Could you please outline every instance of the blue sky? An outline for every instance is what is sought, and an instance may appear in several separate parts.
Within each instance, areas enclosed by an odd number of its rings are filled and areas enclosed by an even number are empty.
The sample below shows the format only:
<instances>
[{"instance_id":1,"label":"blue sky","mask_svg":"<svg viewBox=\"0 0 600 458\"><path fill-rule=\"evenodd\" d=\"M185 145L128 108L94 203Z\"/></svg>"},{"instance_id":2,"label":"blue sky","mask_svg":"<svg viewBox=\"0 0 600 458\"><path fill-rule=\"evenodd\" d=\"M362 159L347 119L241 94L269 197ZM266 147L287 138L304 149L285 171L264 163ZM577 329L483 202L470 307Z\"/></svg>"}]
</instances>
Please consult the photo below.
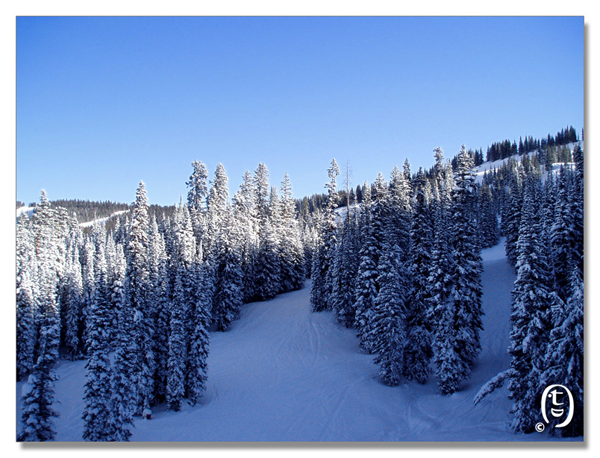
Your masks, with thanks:
<instances>
[{"instance_id":1,"label":"blue sky","mask_svg":"<svg viewBox=\"0 0 600 458\"><path fill-rule=\"evenodd\" d=\"M17 18L17 198L27 203L38 200L42 187L51 199L70 198L132 202L139 180L145 180L150 203L173 204L185 193L193 159L205 162L211 175L219 161L226 167L233 195L246 169L253 171L259 162L267 163L273 184L278 185L288 171L296 197L324 191L328 164L334 156L340 164L350 163L353 185L374 180L379 170L387 177L393 167L408 158L414 170L433 165L433 148L441 146L450 158L461 146L485 149L491 142L528 135L540 138L572 124L579 133L583 125L583 17L410 18L396 17L366 18L96 18Z\"/></svg>"}]
</instances>

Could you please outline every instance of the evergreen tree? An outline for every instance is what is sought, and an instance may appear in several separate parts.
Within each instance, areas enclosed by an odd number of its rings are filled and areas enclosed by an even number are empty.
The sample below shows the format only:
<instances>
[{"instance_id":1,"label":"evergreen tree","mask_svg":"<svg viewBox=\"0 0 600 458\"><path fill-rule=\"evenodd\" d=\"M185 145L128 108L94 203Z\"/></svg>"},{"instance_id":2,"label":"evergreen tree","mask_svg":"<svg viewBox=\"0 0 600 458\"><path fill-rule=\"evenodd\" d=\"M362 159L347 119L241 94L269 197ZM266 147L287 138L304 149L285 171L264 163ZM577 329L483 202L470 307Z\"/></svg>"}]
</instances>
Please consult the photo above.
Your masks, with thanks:
<instances>
[{"instance_id":1,"label":"evergreen tree","mask_svg":"<svg viewBox=\"0 0 600 458\"><path fill-rule=\"evenodd\" d=\"M269 197L269 182L268 184L269 174L268 169L264 163L260 163L257 168L254 175L254 191L255 205L259 226L262 226L268 217Z\"/></svg>"},{"instance_id":2,"label":"evergreen tree","mask_svg":"<svg viewBox=\"0 0 600 458\"><path fill-rule=\"evenodd\" d=\"M337 206L338 196L337 191L336 178L340 173L337 163L334 158L328 170L328 175L330 180L325 186L328 191L326 209L324 220L321 224L320 238L317 248L317 256L314 257L312 271L311 302L313 311L317 312L331 309L332 305L330 302L333 286L331 273L329 273L333 262L333 256L335 247L337 242L336 237L336 224L334 211Z\"/></svg>"},{"instance_id":3,"label":"evergreen tree","mask_svg":"<svg viewBox=\"0 0 600 458\"><path fill-rule=\"evenodd\" d=\"M97 283L94 303L90 311L90 318L91 330L88 335L89 342L87 344L89 358L86 364L86 381L84 391L84 398L85 408L83 414L84 426L83 439L87 441L114 441L112 413L112 389L111 385L112 371L109 356L109 342L112 324L110 309L110 295L106 281L106 273L101 266ZM101 262L96 264L102 266Z\"/></svg>"},{"instance_id":4,"label":"evergreen tree","mask_svg":"<svg viewBox=\"0 0 600 458\"><path fill-rule=\"evenodd\" d=\"M58 311L54 303L47 301L43 305L42 311L43 315L39 341L39 355L26 384L23 385L22 392L23 404L22 415L23 429L18 437L18 441L49 441L55 439L56 433L53 422L53 417L59 416L52 406L54 402L54 383L58 378L53 368L58 358L58 352L60 335Z\"/></svg>"},{"instance_id":5,"label":"evergreen tree","mask_svg":"<svg viewBox=\"0 0 600 458\"><path fill-rule=\"evenodd\" d=\"M179 411L185 394L185 370L187 345L186 341L185 310L186 312L185 295L182 278L184 276L183 267L180 267L177 272L170 312L170 331L168 344L169 348L167 372L167 389L166 396L170 410Z\"/></svg>"},{"instance_id":6,"label":"evergreen tree","mask_svg":"<svg viewBox=\"0 0 600 458\"><path fill-rule=\"evenodd\" d=\"M136 398L137 375L135 371L138 358L138 351L134 337L134 310L131 303L125 300L123 283L125 278L126 262L122 244L117 244L115 251L115 263L111 285L111 301L116 310L116 339L113 372L113 383L112 387L113 399L112 405L113 419L113 432L115 441L129 441L131 434L130 430L133 425L133 415Z\"/></svg>"},{"instance_id":7,"label":"evergreen tree","mask_svg":"<svg viewBox=\"0 0 600 458\"><path fill-rule=\"evenodd\" d=\"M243 273L241 267L241 255L238 243L240 232L229 206L225 211L222 230L219 238L216 243L215 248L217 255L215 261L215 288L213 300L213 319L219 331L225 331L229 329L233 320L237 319L239 315L239 309L243 302ZM262 286L272 286L267 280L258 283Z\"/></svg>"},{"instance_id":8,"label":"evergreen tree","mask_svg":"<svg viewBox=\"0 0 600 458\"><path fill-rule=\"evenodd\" d=\"M79 338L81 325L80 326L83 288L81 269L81 265L79 259L79 249L75 243L70 249L68 268L67 274L68 278L68 302L66 311L66 322L65 343L71 359L76 359L80 357L81 353L81 347Z\"/></svg>"},{"instance_id":9,"label":"evergreen tree","mask_svg":"<svg viewBox=\"0 0 600 458\"><path fill-rule=\"evenodd\" d=\"M206 268L201 268L198 277L203 292L198 298L195 303L194 326L191 332L191 340L187 389L189 402L193 405L201 398L206 386L208 367L207 362L209 351L209 336L208 329L211 319L211 312L212 302L207 293L212 293L210 286L206 286L205 282L212 281L212 279L204 279L208 272ZM231 286L232 289L236 286L235 282ZM239 279L241 282L241 273Z\"/></svg>"},{"instance_id":10,"label":"evergreen tree","mask_svg":"<svg viewBox=\"0 0 600 458\"><path fill-rule=\"evenodd\" d=\"M336 310L339 322L348 328L353 327L355 319L356 312L354 307L356 302L355 291L355 282L358 271L359 251L358 228L356 220L356 216L351 216L349 211L341 230L340 240L333 265L334 276L335 280L332 291L332 302L334 310Z\"/></svg>"},{"instance_id":11,"label":"evergreen tree","mask_svg":"<svg viewBox=\"0 0 600 458\"><path fill-rule=\"evenodd\" d=\"M480 219L479 227L481 246L482 249L492 247L498 243L499 239L498 222L496 213L494 209L492 193L490 187L484 184L480 189L479 221Z\"/></svg>"},{"instance_id":12,"label":"evergreen tree","mask_svg":"<svg viewBox=\"0 0 600 458\"><path fill-rule=\"evenodd\" d=\"M136 372L137 385L136 390L137 395L135 413L148 416L153 399L154 387L154 371L155 357L153 349L154 327L152 304L148 303L149 290L148 235L149 224L148 205L144 183L140 182L136 195L136 199L132 206L132 216L128 236L127 267L125 275L125 296L126 306L134 311L134 333L135 345L138 352Z\"/></svg>"},{"instance_id":13,"label":"evergreen tree","mask_svg":"<svg viewBox=\"0 0 600 458\"><path fill-rule=\"evenodd\" d=\"M41 325L39 339L38 357L27 382L23 387L22 393L23 401L22 419L24 427L18 437L18 441L46 441L53 440L56 435L52 418L59 416L52 406L54 399L54 381L58 379L53 367L57 361L60 336L60 319L54 296L44 287L39 295L39 304L41 315ZM42 267L47 263L42 262Z\"/></svg>"},{"instance_id":14,"label":"evergreen tree","mask_svg":"<svg viewBox=\"0 0 600 458\"><path fill-rule=\"evenodd\" d=\"M502 210L502 230L503 234L506 238L505 244L507 260L514 266L516 263L518 255L516 245L518 239L521 216L520 212L523 200L522 189L523 172L519 162L515 167L511 177L509 195Z\"/></svg>"},{"instance_id":15,"label":"evergreen tree","mask_svg":"<svg viewBox=\"0 0 600 458\"><path fill-rule=\"evenodd\" d=\"M582 240L581 236L582 232L576 230L574 224L577 214L573 215L573 208L571 204L571 196L569 192L568 173L562 166L557 181L556 197L554 215L554 220L551 230L552 257L554 277L554 288L562 301L566 301L570 293L569 288L570 272L575 262L573 248L577 240Z\"/></svg>"},{"instance_id":16,"label":"evergreen tree","mask_svg":"<svg viewBox=\"0 0 600 458\"><path fill-rule=\"evenodd\" d=\"M545 356L544 371L540 380L540 386L545 387L555 384L559 384L568 388L573 396L574 405L572 406L574 414L570 423L562 428L552 428L553 433L565 437L583 436L584 420L584 354L583 297L583 280L579 269L574 269L570 278L572 294L564 305L564 309L555 313L553 308L553 315L558 315L555 325L551 332ZM554 427L558 421L553 420Z\"/></svg>"},{"instance_id":17,"label":"evergreen tree","mask_svg":"<svg viewBox=\"0 0 600 458\"><path fill-rule=\"evenodd\" d=\"M458 156L458 166L455 178L456 185L453 191L452 234L452 255L453 265L450 273L454 287L451 299L452 304L447 310L453 315L442 318L454 323L453 349L447 351L448 354L456 353L455 363L448 369L453 373L448 375L448 379L455 380L445 390L447 394L458 388L459 381L468 378L471 373L471 369L481 349L479 331L483 328L481 318L483 314L481 306L482 287L481 282L482 264L474 213L475 209L476 189L474 185L474 176L472 159L463 146Z\"/></svg>"},{"instance_id":18,"label":"evergreen tree","mask_svg":"<svg viewBox=\"0 0 600 458\"><path fill-rule=\"evenodd\" d=\"M258 231L258 222L255 204L255 199L252 176L249 171L246 171L243 181L233 198L234 211L234 215L240 228L242 238L240 243L241 251L241 265L243 276L243 298L245 302L250 302L255 296L255 276L254 271L255 263L255 259L259 244Z\"/></svg>"},{"instance_id":19,"label":"evergreen tree","mask_svg":"<svg viewBox=\"0 0 600 458\"><path fill-rule=\"evenodd\" d=\"M27 215L24 213L18 218L16 240L16 294L17 316L17 380L21 379L32 370L34 363L34 351L36 344L37 333L36 322L36 305L34 301L34 292L35 256L32 236Z\"/></svg>"},{"instance_id":20,"label":"evergreen tree","mask_svg":"<svg viewBox=\"0 0 600 458\"><path fill-rule=\"evenodd\" d=\"M518 242L517 278L514 286L511 318L512 326L509 350L513 372L509 385L510 397L513 401L512 412L514 416L511 426L515 432L532 432L539 416L539 400L543 388L540 384L546 350L551 329L549 313L552 305L554 303L548 264L536 235L539 231L538 218L536 211L536 181L529 179L525 188Z\"/></svg>"},{"instance_id":21,"label":"evergreen tree","mask_svg":"<svg viewBox=\"0 0 600 458\"><path fill-rule=\"evenodd\" d=\"M198 249L202 252L203 248L203 240L205 236L206 228L206 210L208 194L208 172L206 167L201 161L194 161L192 164L193 172L186 184L188 188L187 203L190 214L191 223L196 240Z\"/></svg>"},{"instance_id":22,"label":"evergreen tree","mask_svg":"<svg viewBox=\"0 0 600 458\"><path fill-rule=\"evenodd\" d=\"M212 244L218 240L221 229L227 208L229 199L228 180L224 166L218 163L215 173L213 182L209 192L208 200L207 225L207 236L205 240L205 244L204 249L208 251L212 248Z\"/></svg>"},{"instance_id":23,"label":"evergreen tree","mask_svg":"<svg viewBox=\"0 0 600 458\"><path fill-rule=\"evenodd\" d=\"M410 380L415 380L420 383L425 383L429 375L429 364L433 355L430 317L432 314L429 310L432 293L429 281L432 265L433 225L427 201L428 188L429 184L420 168L415 181L415 189L416 199L414 210L413 222L410 234L410 275L411 281L410 295L411 299L406 311L406 338L404 342L404 375Z\"/></svg>"},{"instance_id":24,"label":"evergreen tree","mask_svg":"<svg viewBox=\"0 0 600 458\"><path fill-rule=\"evenodd\" d=\"M150 228L149 241L149 259L150 263L149 270L149 280L151 289L150 300L154 307L155 321L156 319L154 341L155 367L156 371L154 377L155 381L154 396L156 402L163 402L166 398L167 370L169 323L169 302L168 289L167 258L164 238L158 227L155 216L153 216Z\"/></svg>"},{"instance_id":25,"label":"evergreen tree","mask_svg":"<svg viewBox=\"0 0 600 458\"><path fill-rule=\"evenodd\" d=\"M286 172L281 187L282 194L280 205L280 243L279 241L281 259L280 264L281 274L280 272L281 290L285 292L300 289L304 281L304 267L305 263L304 254L304 250L297 221L295 217L295 204L292 196L292 192L289 177Z\"/></svg>"},{"instance_id":26,"label":"evergreen tree","mask_svg":"<svg viewBox=\"0 0 600 458\"><path fill-rule=\"evenodd\" d=\"M256 299L264 301L272 299L279 291L279 263L277 234L272 226L270 219L266 219L262 225L260 231L260 243L256 257L255 268L255 285Z\"/></svg>"},{"instance_id":27,"label":"evergreen tree","mask_svg":"<svg viewBox=\"0 0 600 458\"><path fill-rule=\"evenodd\" d=\"M388 231L391 242L397 244L400 249L399 255L404 263L409 246L410 240L411 218L412 205L410 197L411 189L410 182L406 180L405 175L395 166L391 174L390 187L390 213L388 217Z\"/></svg>"},{"instance_id":28,"label":"evergreen tree","mask_svg":"<svg viewBox=\"0 0 600 458\"><path fill-rule=\"evenodd\" d=\"M95 290L94 261L95 247L93 242L90 237L86 237L80 253L82 276L82 289L81 312L81 340L84 353L86 352L85 343L87 340L87 336L89 329L89 311L92 306L94 298Z\"/></svg>"},{"instance_id":29,"label":"evergreen tree","mask_svg":"<svg viewBox=\"0 0 600 458\"><path fill-rule=\"evenodd\" d=\"M399 384L404 364L404 351L403 347L407 331L405 321L405 303L406 291L402 289L404 285L401 274L402 269L399 260L401 253L398 245L387 247L380 259L378 268L379 274L377 281L380 286L380 290L375 300L372 316L373 324L370 329L372 345L372 352L378 354L374 362L379 365L379 376L386 385L395 386Z\"/></svg>"}]
</instances>

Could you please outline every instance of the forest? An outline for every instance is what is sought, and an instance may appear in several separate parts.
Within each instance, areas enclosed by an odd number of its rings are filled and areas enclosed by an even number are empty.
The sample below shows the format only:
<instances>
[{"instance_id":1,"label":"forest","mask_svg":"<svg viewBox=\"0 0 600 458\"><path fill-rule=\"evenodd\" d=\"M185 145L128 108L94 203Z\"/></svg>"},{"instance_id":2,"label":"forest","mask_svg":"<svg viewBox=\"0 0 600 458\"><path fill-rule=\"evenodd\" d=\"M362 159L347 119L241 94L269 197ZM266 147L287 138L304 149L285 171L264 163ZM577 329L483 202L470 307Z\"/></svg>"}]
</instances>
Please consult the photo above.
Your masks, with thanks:
<instances>
[{"instance_id":1,"label":"forest","mask_svg":"<svg viewBox=\"0 0 600 458\"><path fill-rule=\"evenodd\" d=\"M312 312L335 312L340 325L354 330L363 350L373 355L382 383L396 387L402 380L422 384L435 377L440 396L450 396L468 379L480 353L482 249L496 245L503 235L507 258L517 273L511 303L510 369L496 376L480 390L476 403L506 382L513 402L511 429L516 433L533 433L544 388L554 383L570 386L577 406L583 405L583 151L570 129L521 153L520 144L506 162L479 175L475 171L483 151L462 150L450 161L439 147L433 151L434 167L413 172L408 161L392 170L388 181L381 172L373 182L340 191L337 180L341 173L335 158L327 171L326 193L295 200L287 174L278 187L270 185L268 167L261 162L253 173L247 171L240 187L230 199L226 169L219 163L211 180L203 162L193 161L186 200L167 210L148 204L144 182L140 182L133 204L117 208L130 210L108 225L97 222L86 232L80 226L80 211L49 201L44 190L31 218L24 213L17 220L16 269L17 380L25 381L19 441L55 440L55 366L58 360L86 360L84 441L129 441L134 417L150 418L158 404L178 412L184 402L194 405L203 397L209 372L210 333L228 331L245 303L270 300L279 294L303 288L309 278ZM555 431L562 436L583 435L583 406L567 427ZM488 150L488 162L505 157L495 150ZM116 207L108 205L105 213L95 212L96 217L110 215Z\"/></svg>"}]
</instances>

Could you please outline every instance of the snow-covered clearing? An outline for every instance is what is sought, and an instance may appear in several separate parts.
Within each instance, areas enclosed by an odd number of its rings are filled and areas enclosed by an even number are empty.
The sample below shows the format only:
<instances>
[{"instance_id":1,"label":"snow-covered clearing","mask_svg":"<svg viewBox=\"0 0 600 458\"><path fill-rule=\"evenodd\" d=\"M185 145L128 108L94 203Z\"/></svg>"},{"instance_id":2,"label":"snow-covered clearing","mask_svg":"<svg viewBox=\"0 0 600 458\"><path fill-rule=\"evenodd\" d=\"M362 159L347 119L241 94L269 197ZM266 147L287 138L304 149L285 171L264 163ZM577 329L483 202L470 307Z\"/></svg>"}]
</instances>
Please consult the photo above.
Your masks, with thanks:
<instances>
[{"instance_id":1,"label":"snow-covered clearing","mask_svg":"<svg viewBox=\"0 0 600 458\"><path fill-rule=\"evenodd\" d=\"M471 379L463 384L460 391L448 397L439 395L434 377L426 384L404 383L397 387L388 387L379 382L372 356L360 351L354 331L340 327L332 313L310 313L309 283L302 290L278 296L273 301L244 305L240 318L227 333L211 333L208 388L202 401L194 407L184 404L182 411L176 413L158 405L151 420L136 419L132 440L137 441L522 441L553 440L548 434L513 435L507 428L511 403L507 398L506 388L499 389L474 407L472 401L479 388L494 375L509 367L509 357L506 351L510 328L510 301L514 272L504 257L503 238L498 246L484 251L484 331L482 335L482 352ZM57 368L61 378L56 384L57 409L62 416L56 420L58 441L80 441L82 434L83 387L85 380L85 361L61 361ZM20 421L21 402L18 395L17 414Z\"/></svg>"},{"instance_id":2,"label":"snow-covered clearing","mask_svg":"<svg viewBox=\"0 0 600 458\"><path fill-rule=\"evenodd\" d=\"M96 223L105 223L110 219L112 218L128 212L130 210L123 210L112 213L110 216L82 223L79 223L80 228L91 227Z\"/></svg>"}]
</instances>

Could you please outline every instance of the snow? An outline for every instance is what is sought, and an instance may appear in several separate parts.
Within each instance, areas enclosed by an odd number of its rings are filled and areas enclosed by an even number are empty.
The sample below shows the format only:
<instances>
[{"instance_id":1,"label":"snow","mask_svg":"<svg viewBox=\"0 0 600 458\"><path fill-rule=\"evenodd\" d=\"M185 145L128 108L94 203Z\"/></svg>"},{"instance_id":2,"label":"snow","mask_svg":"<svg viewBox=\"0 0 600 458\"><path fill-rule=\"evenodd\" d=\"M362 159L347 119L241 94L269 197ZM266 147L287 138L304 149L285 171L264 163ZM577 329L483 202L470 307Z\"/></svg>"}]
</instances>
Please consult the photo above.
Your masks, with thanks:
<instances>
[{"instance_id":1,"label":"snow","mask_svg":"<svg viewBox=\"0 0 600 458\"><path fill-rule=\"evenodd\" d=\"M337 223L338 222L339 222L348 216L347 215L348 209L350 209L352 215L354 215L354 213L360 209L360 205L355 203L356 204L351 204L349 207L345 206L341 207L337 207L334 211Z\"/></svg>"},{"instance_id":2,"label":"snow","mask_svg":"<svg viewBox=\"0 0 600 458\"><path fill-rule=\"evenodd\" d=\"M113 213L109 216L82 223L79 223L79 227L83 228L87 227L91 227L96 223L105 223L110 219L114 217L125 213L129 211L130 210L121 210L123 211L118 211Z\"/></svg>"},{"instance_id":3,"label":"snow","mask_svg":"<svg viewBox=\"0 0 600 458\"><path fill-rule=\"evenodd\" d=\"M508 430L510 402L505 387L496 390L474 407L473 399L483 385L500 372L509 369L508 345L511 291L515 277L513 269L503 257L503 239L499 245L484 251L483 296L484 311L481 353L470 380L462 384L459 391L447 397L440 396L434 376L424 385L403 381L398 387L387 387L379 381L373 357L360 350L354 331L341 327L332 312L312 313L309 305L310 283L299 291L280 295L271 301L244 305L239 318L226 333L212 332L211 337L207 390L199 404L193 407L184 402L180 412L168 412L165 405L155 406L151 420L136 418L132 441L528 441L555 440L547 432L516 436ZM61 378L56 383L56 408L61 416L55 420L58 441L80 441L83 430L83 386L85 382L85 361L60 361L56 369ZM17 397L17 417L20 424L21 398ZM17 383L17 393L21 392L21 383Z\"/></svg>"},{"instance_id":4,"label":"snow","mask_svg":"<svg viewBox=\"0 0 600 458\"><path fill-rule=\"evenodd\" d=\"M24 213L26 213L29 218L31 218L35 209L35 207L28 207L24 206L16 209L16 217L18 218Z\"/></svg>"}]
</instances>

